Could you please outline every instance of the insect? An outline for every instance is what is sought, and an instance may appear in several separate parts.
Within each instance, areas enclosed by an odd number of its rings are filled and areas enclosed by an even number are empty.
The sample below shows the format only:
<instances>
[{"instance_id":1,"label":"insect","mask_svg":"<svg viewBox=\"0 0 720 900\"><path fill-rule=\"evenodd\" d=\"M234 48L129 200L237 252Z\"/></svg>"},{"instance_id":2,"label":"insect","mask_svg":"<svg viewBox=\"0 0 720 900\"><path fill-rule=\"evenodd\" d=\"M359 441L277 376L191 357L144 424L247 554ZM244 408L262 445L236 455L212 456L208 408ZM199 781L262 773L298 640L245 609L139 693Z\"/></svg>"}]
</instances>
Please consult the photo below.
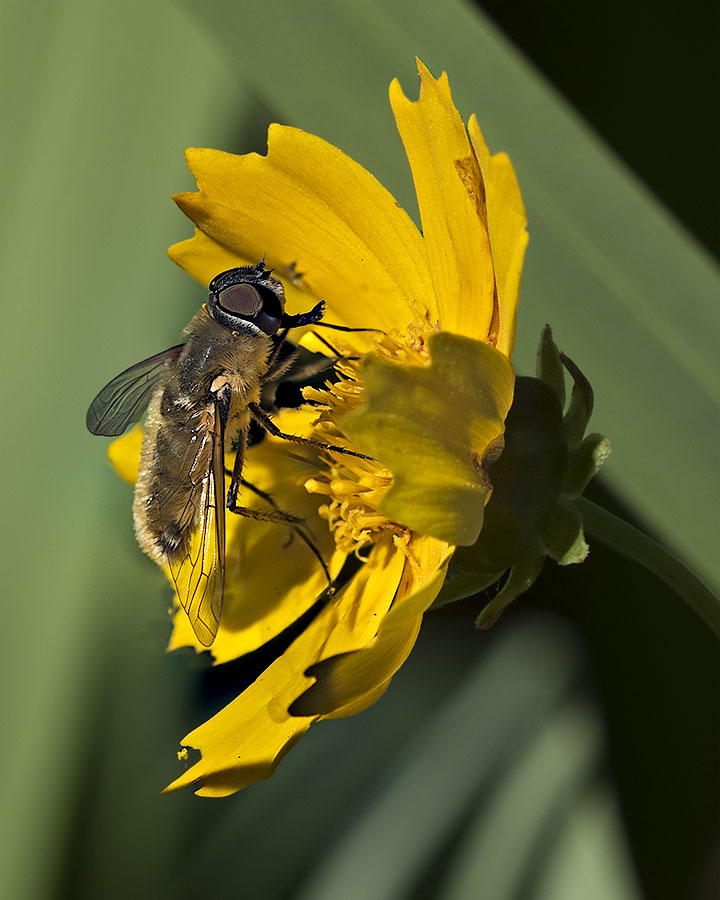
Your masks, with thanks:
<instances>
[{"instance_id":1,"label":"insect","mask_svg":"<svg viewBox=\"0 0 720 900\"><path fill-rule=\"evenodd\" d=\"M283 285L261 261L257 265L230 269L217 275L209 284L209 298L185 329L186 341L135 364L110 381L92 401L87 414L87 428L95 435L118 436L147 413L133 509L136 536L143 552L168 569L178 597L201 644L211 646L220 623L225 579L225 510L254 519L286 523L302 537L327 569L317 550L301 528L301 520L275 507L263 512L238 505L240 484L273 501L241 477L251 420L276 437L367 459L371 459L348 449L280 432L259 403L263 386L282 375L289 366L279 353L290 329L311 324L346 331L362 330L321 322L325 304L320 302L308 312L293 316L286 313ZM235 457L226 494L225 489L225 456L234 450Z\"/></svg>"}]
</instances>

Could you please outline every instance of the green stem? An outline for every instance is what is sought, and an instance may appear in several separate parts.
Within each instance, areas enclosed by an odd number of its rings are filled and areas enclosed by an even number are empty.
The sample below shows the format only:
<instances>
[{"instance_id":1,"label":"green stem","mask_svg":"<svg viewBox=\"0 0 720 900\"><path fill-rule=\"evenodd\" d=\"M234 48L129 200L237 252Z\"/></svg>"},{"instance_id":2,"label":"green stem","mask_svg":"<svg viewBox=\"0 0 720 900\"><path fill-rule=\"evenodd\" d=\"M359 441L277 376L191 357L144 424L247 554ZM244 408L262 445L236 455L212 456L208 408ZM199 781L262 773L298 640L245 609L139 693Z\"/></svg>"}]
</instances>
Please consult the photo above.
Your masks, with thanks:
<instances>
[{"instance_id":1,"label":"green stem","mask_svg":"<svg viewBox=\"0 0 720 900\"><path fill-rule=\"evenodd\" d=\"M720 599L695 575L685 565L666 549L636 528L585 498L580 498L577 502L582 514L586 534L597 539L620 554L639 563L659 577L682 597L713 631L720 638Z\"/></svg>"}]
</instances>

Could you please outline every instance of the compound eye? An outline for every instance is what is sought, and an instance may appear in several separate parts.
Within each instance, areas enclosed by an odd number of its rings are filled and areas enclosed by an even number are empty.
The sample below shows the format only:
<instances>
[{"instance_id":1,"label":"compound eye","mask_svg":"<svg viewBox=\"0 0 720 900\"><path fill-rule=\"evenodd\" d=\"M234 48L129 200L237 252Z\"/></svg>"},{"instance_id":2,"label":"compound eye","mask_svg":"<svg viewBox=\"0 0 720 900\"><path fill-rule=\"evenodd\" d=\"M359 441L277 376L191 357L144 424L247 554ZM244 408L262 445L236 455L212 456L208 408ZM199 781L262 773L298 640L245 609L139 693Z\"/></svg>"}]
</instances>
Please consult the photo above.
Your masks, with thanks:
<instances>
[{"instance_id":1,"label":"compound eye","mask_svg":"<svg viewBox=\"0 0 720 900\"><path fill-rule=\"evenodd\" d=\"M269 314L264 311L257 315L254 321L257 326L265 333L269 335L274 335L279 330L281 323L281 316Z\"/></svg>"},{"instance_id":2,"label":"compound eye","mask_svg":"<svg viewBox=\"0 0 720 900\"><path fill-rule=\"evenodd\" d=\"M245 283L231 286L221 291L218 296L218 301L221 307L229 312L244 318L252 319L262 310L263 300L258 290L250 284Z\"/></svg>"},{"instance_id":3,"label":"compound eye","mask_svg":"<svg viewBox=\"0 0 720 900\"><path fill-rule=\"evenodd\" d=\"M281 324L283 313L283 307L281 302L276 293L272 289L261 287L260 291L262 299L262 309L255 314L253 321L262 331L269 335L275 334L279 329Z\"/></svg>"}]
</instances>

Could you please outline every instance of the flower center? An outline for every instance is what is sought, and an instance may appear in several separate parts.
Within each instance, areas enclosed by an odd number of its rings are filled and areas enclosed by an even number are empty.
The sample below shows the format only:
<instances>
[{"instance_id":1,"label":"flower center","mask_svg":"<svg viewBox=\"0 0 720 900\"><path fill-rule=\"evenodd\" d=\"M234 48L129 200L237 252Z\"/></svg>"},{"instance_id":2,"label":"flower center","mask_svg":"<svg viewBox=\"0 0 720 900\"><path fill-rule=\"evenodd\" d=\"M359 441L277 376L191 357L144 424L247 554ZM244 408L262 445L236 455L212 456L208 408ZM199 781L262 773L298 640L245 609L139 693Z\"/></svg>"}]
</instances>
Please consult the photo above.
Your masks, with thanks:
<instances>
[{"instance_id":1,"label":"flower center","mask_svg":"<svg viewBox=\"0 0 720 900\"><path fill-rule=\"evenodd\" d=\"M379 509L382 498L392 482L392 473L377 461L329 452L320 457L321 469L305 482L306 491L327 496L327 502L320 506L318 512L328 523L338 549L363 557L362 550L390 532L395 543L404 549L410 538L409 529L387 518ZM336 367L338 381L326 385L326 390L304 389L305 398L318 404L321 411L314 428L313 438L352 449L357 449L342 433L342 418L362 405L364 391L359 364L344 358ZM426 322L424 328L410 326L406 335L394 333L383 335L376 343L375 352L394 362L426 364L429 360L424 338L428 330Z\"/></svg>"}]
</instances>

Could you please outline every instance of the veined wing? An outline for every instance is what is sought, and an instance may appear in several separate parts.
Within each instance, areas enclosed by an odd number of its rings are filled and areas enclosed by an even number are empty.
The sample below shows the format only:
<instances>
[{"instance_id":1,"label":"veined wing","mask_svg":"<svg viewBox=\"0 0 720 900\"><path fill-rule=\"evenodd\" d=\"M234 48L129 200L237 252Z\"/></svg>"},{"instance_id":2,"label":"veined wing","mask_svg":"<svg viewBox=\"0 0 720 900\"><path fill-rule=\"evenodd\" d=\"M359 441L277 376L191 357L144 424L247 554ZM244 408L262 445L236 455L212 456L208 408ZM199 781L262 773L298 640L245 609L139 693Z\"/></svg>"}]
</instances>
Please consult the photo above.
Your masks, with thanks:
<instances>
[{"instance_id":1,"label":"veined wing","mask_svg":"<svg viewBox=\"0 0 720 900\"><path fill-rule=\"evenodd\" d=\"M183 437L184 447L168 448L171 453L177 451L185 456L183 469L187 472L187 482L179 483L159 499L158 515L161 521L172 520L184 537L181 556L168 557L168 567L178 598L200 643L207 647L212 644L219 626L223 602L225 569L224 438L216 406L212 405L192 415L189 429ZM179 497L182 502L179 518L177 512Z\"/></svg>"},{"instance_id":2,"label":"veined wing","mask_svg":"<svg viewBox=\"0 0 720 900\"><path fill-rule=\"evenodd\" d=\"M128 426L138 421L145 411L153 391L163 373L165 362L179 357L184 345L180 344L148 358L123 371L106 385L93 400L87 412L86 423L90 433L107 436L117 436L123 433Z\"/></svg>"}]
</instances>

